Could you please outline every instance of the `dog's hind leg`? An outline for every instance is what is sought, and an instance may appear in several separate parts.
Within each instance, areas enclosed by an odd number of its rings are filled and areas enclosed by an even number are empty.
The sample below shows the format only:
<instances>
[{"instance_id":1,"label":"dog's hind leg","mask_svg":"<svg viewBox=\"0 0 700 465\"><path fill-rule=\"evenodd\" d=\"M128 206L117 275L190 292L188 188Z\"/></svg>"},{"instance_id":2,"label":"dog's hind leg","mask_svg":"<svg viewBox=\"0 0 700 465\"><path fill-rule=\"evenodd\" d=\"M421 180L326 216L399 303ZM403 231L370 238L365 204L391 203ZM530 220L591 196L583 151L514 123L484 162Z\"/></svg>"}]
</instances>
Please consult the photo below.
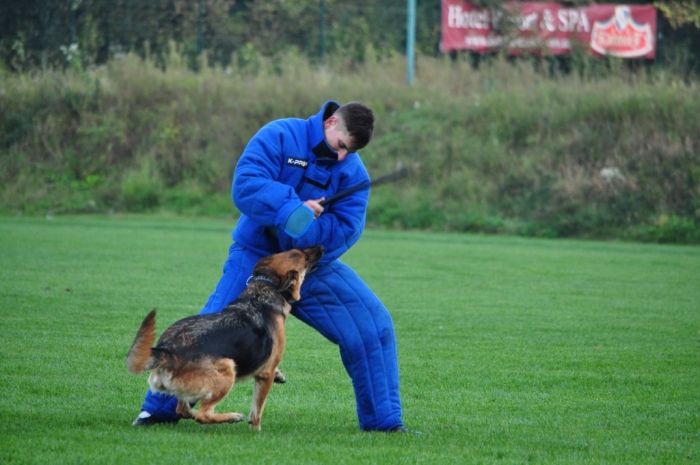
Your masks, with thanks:
<instances>
[{"instance_id":1,"label":"dog's hind leg","mask_svg":"<svg viewBox=\"0 0 700 465\"><path fill-rule=\"evenodd\" d=\"M195 419L195 414L188 402L183 401L178 398L178 403L176 409L176 413L183 419Z\"/></svg>"},{"instance_id":2,"label":"dog's hind leg","mask_svg":"<svg viewBox=\"0 0 700 465\"><path fill-rule=\"evenodd\" d=\"M250 429L261 430L261 420L266 400L272 386L274 378L274 371L269 373L261 374L255 378L252 406L249 418Z\"/></svg>"},{"instance_id":3,"label":"dog's hind leg","mask_svg":"<svg viewBox=\"0 0 700 465\"><path fill-rule=\"evenodd\" d=\"M240 413L225 413L219 414L214 412L216 405L228 395L235 382L234 362L230 359L217 360L213 365L213 369L202 373L202 377L200 379L204 381L208 394L200 400L200 409L192 411L195 420L200 423L205 424L226 422L231 423L239 422L244 419L244 415Z\"/></svg>"},{"instance_id":4,"label":"dog's hind leg","mask_svg":"<svg viewBox=\"0 0 700 465\"><path fill-rule=\"evenodd\" d=\"M214 401L201 401L201 405L199 410L194 410L196 421L203 424L222 423L234 423L242 421L244 418L243 414L234 412L230 413L215 413L214 409L216 405L221 399Z\"/></svg>"}]
</instances>

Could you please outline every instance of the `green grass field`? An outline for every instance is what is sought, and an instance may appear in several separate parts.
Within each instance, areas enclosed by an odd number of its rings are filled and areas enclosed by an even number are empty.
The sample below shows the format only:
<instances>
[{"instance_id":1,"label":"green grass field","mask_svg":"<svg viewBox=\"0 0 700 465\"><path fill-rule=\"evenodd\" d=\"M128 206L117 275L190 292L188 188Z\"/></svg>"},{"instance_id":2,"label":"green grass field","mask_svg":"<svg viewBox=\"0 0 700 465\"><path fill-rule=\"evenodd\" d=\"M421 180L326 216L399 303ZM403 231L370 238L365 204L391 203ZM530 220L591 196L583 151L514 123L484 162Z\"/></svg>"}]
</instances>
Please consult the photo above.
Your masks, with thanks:
<instances>
[{"instance_id":1,"label":"green grass field","mask_svg":"<svg viewBox=\"0 0 700 465\"><path fill-rule=\"evenodd\" d=\"M146 377L128 374L123 361L141 320L153 307L159 308L158 333L177 319L198 312L216 283L230 242L231 224L224 221L153 217L80 217L0 218L0 383L3 399L0 415L0 463L629 463L699 463L700 455L700 248L688 247L450 234L368 231L358 245L343 258L370 284L392 313L398 336L405 423L423 435L366 434L358 430L351 387L335 346L295 319L288 321L288 346L282 366L289 383L272 388L259 434L243 424L204 426L185 420L176 425L132 428L146 388ZM218 410L249 412L253 385L249 382L236 386Z\"/></svg>"}]
</instances>

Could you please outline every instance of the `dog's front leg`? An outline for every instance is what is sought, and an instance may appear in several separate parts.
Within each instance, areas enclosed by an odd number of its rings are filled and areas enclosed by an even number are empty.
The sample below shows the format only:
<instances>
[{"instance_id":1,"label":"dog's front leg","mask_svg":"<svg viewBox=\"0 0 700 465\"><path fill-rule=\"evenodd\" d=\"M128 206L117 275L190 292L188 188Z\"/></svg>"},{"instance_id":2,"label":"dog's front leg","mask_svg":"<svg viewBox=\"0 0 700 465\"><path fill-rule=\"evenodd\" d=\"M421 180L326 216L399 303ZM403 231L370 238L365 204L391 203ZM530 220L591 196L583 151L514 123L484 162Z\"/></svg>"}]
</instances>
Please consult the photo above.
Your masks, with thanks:
<instances>
[{"instance_id":1,"label":"dog's front leg","mask_svg":"<svg viewBox=\"0 0 700 465\"><path fill-rule=\"evenodd\" d=\"M249 418L250 429L261 430L261 419L266 400L272 386L274 378L274 370L273 372L261 374L255 378L254 388L251 412Z\"/></svg>"}]
</instances>

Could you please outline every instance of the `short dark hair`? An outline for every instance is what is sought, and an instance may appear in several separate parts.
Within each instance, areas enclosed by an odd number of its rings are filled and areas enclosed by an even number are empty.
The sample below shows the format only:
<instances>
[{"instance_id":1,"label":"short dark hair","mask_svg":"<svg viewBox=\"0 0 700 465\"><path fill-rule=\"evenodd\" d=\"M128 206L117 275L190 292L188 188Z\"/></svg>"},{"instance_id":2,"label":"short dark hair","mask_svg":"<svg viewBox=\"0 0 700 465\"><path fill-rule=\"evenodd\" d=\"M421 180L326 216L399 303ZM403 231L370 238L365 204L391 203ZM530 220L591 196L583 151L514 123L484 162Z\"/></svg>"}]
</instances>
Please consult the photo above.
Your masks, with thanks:
<instances>
[{"instance_id":1,"label":"short dark hair","mask_svg":"<svg viewBox=\"0 0 700 465\"><path fill-rule=\"evenodd\" d=\"M372 137L374 128L374 115L371 109L365 105L359 102L350 102L341 106L335 113L342 119L348 134L352 137L353 143L353 151L359 150L367 146Z\"/></svg>"}]
</instances>

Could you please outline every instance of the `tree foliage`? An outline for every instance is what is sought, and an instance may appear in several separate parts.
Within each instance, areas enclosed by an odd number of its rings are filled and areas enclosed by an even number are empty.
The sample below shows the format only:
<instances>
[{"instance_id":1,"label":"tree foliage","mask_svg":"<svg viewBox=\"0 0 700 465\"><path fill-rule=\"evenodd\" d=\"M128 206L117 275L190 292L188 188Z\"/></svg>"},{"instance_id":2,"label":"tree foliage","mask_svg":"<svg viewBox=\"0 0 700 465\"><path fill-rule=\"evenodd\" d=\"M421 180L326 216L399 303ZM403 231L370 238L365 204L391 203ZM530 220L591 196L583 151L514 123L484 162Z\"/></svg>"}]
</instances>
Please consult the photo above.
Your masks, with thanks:
<instances>
[{"instance_id":1,"label":"tree foliage","mask_svg":"<svg viewBox=\"0 0 700 465\"><path fill-rule=\"evenodd\" d=\"M697 29L700 29L700 3L696 0L682 1L674 0L676 1L655 2L654 5L664 16L673 28L678 28L689 25L693 26Z\"/></svg>"},{"instance_id":2,"label":"tree foliage","mask_svg":"<svg viewBox=\"0 0 700 465\"><path fill-rule=\"evenodd\" d=\"M59 2L52 0L6 0L0 4L0 58L6 69L19 70L74 65L101 64L122 53L133 52L163 61L173 45L196 66L196 57L204 50L210 62L227 66L234 60L246 60L257 54L269 56L294 50L311 58L323 59L325 54L339 54L361 61L368 46L382 53L405 50L406 0L360 0L349 2L334 0L148 0L74 0ZM417 48L421 53L437 53L440 28L440 2L418 1Z\"/></svg>"},{"instance_id":3,"label":"tree foliage","mask_svg":"<svg viewBox=\"0 0 700 465\"><path fill-rule=\"evenodd\" d=\"M313 63L332 57L362 63L369 50L380 56L405 52L406 45L407 0L217 0L29 0L5 0L0 3L0 69L19 71L67 67L81 68L105 63L116 56L131 52L150 58L164 68L174 48L194 70L202 65L201 52L205 52L209 65L231 66L252 64L260 57L282 56L291 52L305 55ZM660 0L653 3L660 13L660 56L671 59L683 58L691 68L700 62L700 0ZM441 24L441 2L437 0L417 0L416 52L426 55L438 54ZM472 0L481 7L498 8L504 0ZM585 5L589 0L572 0L566 4ZM646 0L634 0L630 3L651 3Z\"/></svg>"}]
</instances>

